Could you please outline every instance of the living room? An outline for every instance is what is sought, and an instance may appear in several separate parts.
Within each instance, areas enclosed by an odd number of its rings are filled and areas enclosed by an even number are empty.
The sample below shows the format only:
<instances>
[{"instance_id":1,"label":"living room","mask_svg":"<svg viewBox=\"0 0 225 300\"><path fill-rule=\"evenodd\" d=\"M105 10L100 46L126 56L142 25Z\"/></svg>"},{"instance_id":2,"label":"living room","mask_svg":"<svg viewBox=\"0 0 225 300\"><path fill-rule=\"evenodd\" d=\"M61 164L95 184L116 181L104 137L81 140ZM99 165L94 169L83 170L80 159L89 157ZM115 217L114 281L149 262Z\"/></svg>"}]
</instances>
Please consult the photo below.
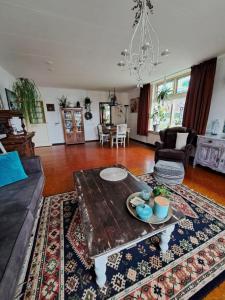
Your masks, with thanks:
<instances>
[{"instance_id":1,"label":"living room","mask_svg":"<svg viewBox=\"0 0 225 300\"><path fill-rule=\"evenodd\" d=\"M0 299L142 299L225 299L224 262L225 244L225 63L224 1L205 1L126 0L122 1L80 0L62 2L58 0L32 1L19 0L7 1L0 0L0 233Z\"/></svg>"}]
</instances>

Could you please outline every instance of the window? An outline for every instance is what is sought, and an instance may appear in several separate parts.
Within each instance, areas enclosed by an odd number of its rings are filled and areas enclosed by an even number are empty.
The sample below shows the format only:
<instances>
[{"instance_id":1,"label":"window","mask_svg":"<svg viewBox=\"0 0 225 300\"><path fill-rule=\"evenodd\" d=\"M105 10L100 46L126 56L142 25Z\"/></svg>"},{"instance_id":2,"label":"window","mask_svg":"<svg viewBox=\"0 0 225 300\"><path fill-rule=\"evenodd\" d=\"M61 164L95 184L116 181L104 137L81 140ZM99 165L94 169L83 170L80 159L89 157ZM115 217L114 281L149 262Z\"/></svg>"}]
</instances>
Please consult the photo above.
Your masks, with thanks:
<instances>
[{"instance_id":1,"label":"window","mask_svg":"<svg viewBox=\"0 0 225 300\"><path fill-rule=\"evenodd\" d=\"M189 86L190 76L190 72L181 75L178 74L169 79L167 82L162 81L156 82L158 83L153 84L153 99L150 124L150 130L158 131L167 128L167 127L180 126L182 125L183 115L186 98L186 94ZM158 95L164 90L168 90L166 97L158 103Z\"/></svg>"},{"instance_id":2,"label":"window","mask_svg":"<svg viewBox=\"0 0 225 300\"><path fill-rule=\"evenodd\" d=\"M169 93L170 94L172 95L174 92L174 81L168 81L168 83L167 81L165 85L164 83L158 85L157 88L157 93L158 91L157 95L158 94L164 89L168 89L170 90Z\"/></svg>"},{"instance_id":3,"label":"window","mask_svg":"<svg viewBox=\"0 0 225 300\"><path fill-rule=\"evenodd\" d=\"M182 77L177 80L177 86L176 93L179 94L183 93L187 93L188 87L189 87L190 75L187 76L183 77Z\"/></svg>"},{"instance_id":4,"label":"window","mask_svg":"<svg viewBox=\"0 0 225 300\"><path fill-rule=\"evenodd\" d=\"M36 112L33 114L32 115L30 119L30 123L33 124L39 124L46 123L44 110L43 101L36 101Z\"/></svg>"}]
</instances>

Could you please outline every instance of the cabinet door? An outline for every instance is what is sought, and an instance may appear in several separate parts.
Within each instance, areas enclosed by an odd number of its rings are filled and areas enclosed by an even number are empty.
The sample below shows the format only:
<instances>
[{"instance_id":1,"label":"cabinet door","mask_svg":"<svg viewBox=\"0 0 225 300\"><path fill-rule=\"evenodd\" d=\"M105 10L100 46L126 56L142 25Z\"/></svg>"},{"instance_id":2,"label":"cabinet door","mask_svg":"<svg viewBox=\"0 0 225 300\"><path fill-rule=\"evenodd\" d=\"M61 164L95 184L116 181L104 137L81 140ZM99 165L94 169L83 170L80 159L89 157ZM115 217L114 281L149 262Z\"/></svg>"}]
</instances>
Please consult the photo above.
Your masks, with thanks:
<instances>
[{"instance_id":1,"label":"cabinet door","mask_svg":"<svg viewBox=\"0 0 225 300\"><path fill-rule=\"evenodd\" d=\"M75 110L74 113L75 133L76 131L76 143L83 143L85 142L84 137L84 131L83 118L82 111L81 109L79 110Z\"/></svg>"},{"instance_id":2,"label":"cabinet door","mask_svg":"<svg viewBox=\"0 0 225 300\"><path fill-rule=\"evenodd\" d=\"M199 163L213 168L217 168L219 164L221 153L221 149L222 148L213 146L206 144L200 144L199 147L198 155L198 159Z\"/></svg>"},{"instance_id":3,"label":"cabinet door","mask_svg":"<svg viewBox=\"0 0 225 300\"><path fill-rule=\"evenodd\" d=\"M65 140L66 144L74 144L75 137L74 134L74 123L73 114L71 110L64 110L63 113L64 130L65 136Z\"/></svg>"},{"instance_id":4,"label":"cabinet door","mask_svg":"<svg viewBox=\"0 0 225 300\"><path fill-rule=\"evenodd\" d=\"M225 173L225 148L223 148L223 151L220 158L218 169L219 171Z\"/></svg>"}]
</instances>

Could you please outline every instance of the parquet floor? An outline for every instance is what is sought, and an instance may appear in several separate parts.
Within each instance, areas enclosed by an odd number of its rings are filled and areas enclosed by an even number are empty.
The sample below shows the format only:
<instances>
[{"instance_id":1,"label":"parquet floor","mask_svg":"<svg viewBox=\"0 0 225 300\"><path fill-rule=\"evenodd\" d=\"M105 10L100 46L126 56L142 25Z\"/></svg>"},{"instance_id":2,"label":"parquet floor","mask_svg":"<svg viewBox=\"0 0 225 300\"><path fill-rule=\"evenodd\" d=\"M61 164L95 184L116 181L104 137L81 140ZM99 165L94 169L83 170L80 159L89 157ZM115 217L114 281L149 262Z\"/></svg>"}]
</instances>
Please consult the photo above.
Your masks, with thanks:
<instances>
[{"instance_id":1,"label":"parquet floor","mask_svg":"<svg viewBox=\"0 0 225 300\"><path fill-rule=\"evenodd\" d=\"M93 168L103 166L108 166L117 163L123 164L125 166L136 175L140 175L152 171L154 164L154 149L141 143L131 142L129 147L116 149L116 148L111 149L106 145L103 147L96 142L91 142L85 144L70 146L60 145L49 147L35 148L36 155L40 155L42 160L46 180L44 194L46 196L73 190L74 187L72 173L77 170ZM194 168L190 166L186 173L184 183L194 190L199 192L219 203L225 205L225 175L217 173L201 167ZM225 282L213 290L206 298L208 300L225 300Z\"/></svg>"}]
</instances>

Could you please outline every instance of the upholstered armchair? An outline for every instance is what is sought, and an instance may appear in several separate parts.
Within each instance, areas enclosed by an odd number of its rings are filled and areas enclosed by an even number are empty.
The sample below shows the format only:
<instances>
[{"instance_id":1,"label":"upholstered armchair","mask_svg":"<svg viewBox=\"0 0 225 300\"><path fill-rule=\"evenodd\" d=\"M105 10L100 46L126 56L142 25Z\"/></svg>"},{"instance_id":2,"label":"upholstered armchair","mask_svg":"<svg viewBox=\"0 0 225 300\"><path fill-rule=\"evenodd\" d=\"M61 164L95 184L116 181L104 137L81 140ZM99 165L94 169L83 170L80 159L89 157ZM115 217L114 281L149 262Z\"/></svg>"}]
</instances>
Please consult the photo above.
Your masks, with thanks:
<instances>
[{"instance_id":1,"label":"upholstered armchair","mask_svg":"<svg viewBox=\"0 0 225 300\"><path fill-rule=\"evenodd\" d=\"M193 130L189 128L183 127L175 127L171 128L168 128L159 132L160 136L161 142L156 142L155 144L156 148L155 157L155 163L159 160L182 162L185 168L187 168L189 162L189 158L193 148L193 143L195 142L196 136L196 132ZM185 147L180 150L175 149L176 145L177 133L189 133L187 139L187 143Z\"/></svg>"}]
</instances>

